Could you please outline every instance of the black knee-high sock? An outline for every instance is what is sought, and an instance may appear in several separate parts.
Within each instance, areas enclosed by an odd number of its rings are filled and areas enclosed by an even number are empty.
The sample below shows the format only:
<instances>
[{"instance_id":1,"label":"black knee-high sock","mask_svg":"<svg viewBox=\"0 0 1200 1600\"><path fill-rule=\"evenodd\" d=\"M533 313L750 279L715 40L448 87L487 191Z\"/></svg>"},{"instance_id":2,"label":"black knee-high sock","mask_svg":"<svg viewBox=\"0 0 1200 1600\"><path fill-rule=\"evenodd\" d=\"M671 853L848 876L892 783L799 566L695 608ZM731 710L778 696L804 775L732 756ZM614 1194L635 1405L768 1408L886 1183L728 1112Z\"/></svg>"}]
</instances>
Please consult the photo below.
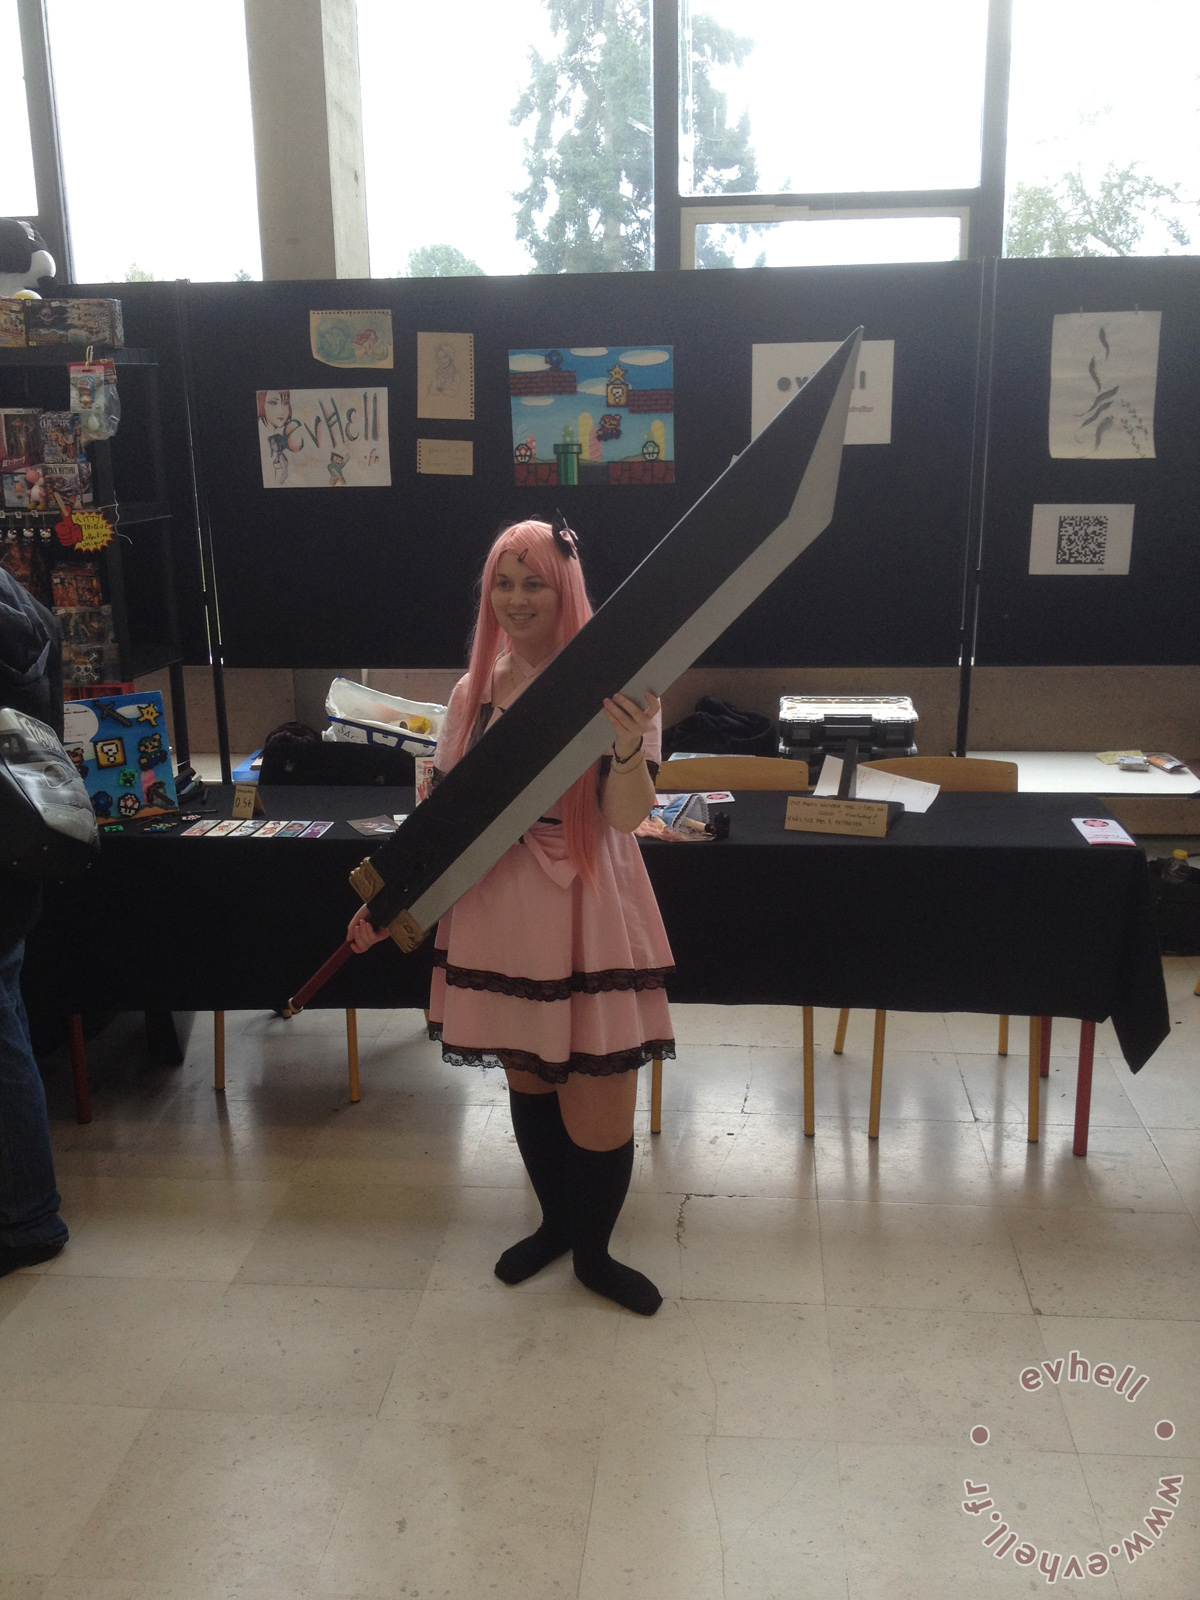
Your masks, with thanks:
<instances>
[{"instance_id":1,"label":"black knee-high sock","mask_svg":"<svg viewBox=\"0 0 1200 1600\"><path fill-rule=\"evenodd\" d=\"M535 1274L570 1248L570 1222L567 1163L571 1143L563 1123L557 1093L527 1094L510 1090L510 1110L517 1144L544 1216L538 1231L504 1251L495 1266L495 1274L508 1284L516 1284Z\"/></svg>"},{"instance_id":2,"label":"black knee-high sock","mask_svg":"<svg viewBox=\"0 0 1200 1600\"><path fill-rule=\"evenodd\" d=\"M627 1194L632 1171L634 1144L632 1135L627 1144L610 1151L590 1151L570 1142L571 1210L575 1274L587 1287L642 1315L653 1315L663 1299L654 1284L641 1273L612 1259L608 1252L609 1241Z\"/></svg>"}]
</instances>

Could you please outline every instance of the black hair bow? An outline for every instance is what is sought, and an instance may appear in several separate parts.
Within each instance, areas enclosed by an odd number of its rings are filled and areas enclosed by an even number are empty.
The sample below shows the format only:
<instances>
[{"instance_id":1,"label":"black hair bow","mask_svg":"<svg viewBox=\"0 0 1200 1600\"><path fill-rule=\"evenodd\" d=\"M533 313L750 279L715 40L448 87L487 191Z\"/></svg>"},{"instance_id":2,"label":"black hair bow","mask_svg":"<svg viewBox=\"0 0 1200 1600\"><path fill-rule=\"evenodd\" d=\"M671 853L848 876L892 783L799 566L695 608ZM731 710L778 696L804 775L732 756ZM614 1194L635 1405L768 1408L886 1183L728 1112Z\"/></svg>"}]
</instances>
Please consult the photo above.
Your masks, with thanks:
<instances>
[{"instance_id":1,"label":"black hair bow","mask_svg":"<svg viewBox=\"0 0 1200 1600\"><path fill-rule=\"evenodd\" d=\"M578 559L578 538L564 516L559 509L551 526L552 537L564 557Z\"/></svg>"}]
</instances>

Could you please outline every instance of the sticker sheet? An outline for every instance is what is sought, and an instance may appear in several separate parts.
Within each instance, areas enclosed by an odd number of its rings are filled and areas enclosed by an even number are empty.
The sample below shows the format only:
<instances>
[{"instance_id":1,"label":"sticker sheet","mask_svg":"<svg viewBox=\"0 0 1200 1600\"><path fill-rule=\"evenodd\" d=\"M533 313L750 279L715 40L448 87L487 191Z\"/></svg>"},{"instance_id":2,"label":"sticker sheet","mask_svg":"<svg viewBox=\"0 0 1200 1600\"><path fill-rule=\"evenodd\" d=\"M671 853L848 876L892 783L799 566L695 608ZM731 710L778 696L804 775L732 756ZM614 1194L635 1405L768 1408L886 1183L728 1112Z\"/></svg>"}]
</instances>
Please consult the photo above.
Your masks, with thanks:
<instances>
[{"instance_id":1,"label":"sticker sheet","mask_svg":"<svg viewBox=\"0 0 1200 1600\"><path fill-rule=\"evenodd\" d=\"M515 483L519 486L655 485L675 482L673 347L665 345L526 349L509 351L509 374Z\"/></svg>"},{"instance_id":2,"label":"sticker sheet","mask_svg":"<svg viewBox=\"0 0 1200 1600\"><path fill-rule=\"evenodd\" d=\"M1108 313L1067 313L1053 317L1049 419L1049 454L1056 459L1150 459L1155 457L1154 420L1161 311L1140 310Z\"/></svg>"},{"instance_id":3,"label":"sticker sheet","mask_svg":"<svg viewBox=\"0 0 1200 1600\"><path fill-rule=\"evenodd\" d=\"M755 438L821 365L839 348L839 341L781 344L757 344L752 347L751 436ZM859 368L850 402L845 438L846 445L891 444L891 428L895 340L864 340L861 346Z\"/></svg>"},{"instance_id":4,"label":"sticker sheet","mask_svg":"<svg viewBox=\"0 0 1200 1600\"><path fill-rule=\"evenodd\" d=\"M387 389L281 389L256 392L257 416L263 488L269 489L388 486L391 482L388 436Z\"/></svg>"},{"instance_id":5,"label":"sticker sheet","mask_svg":"<svg viewBox=\"0 0 1200 1600\"><path fill-rule=\"evenodd\" d=\"M1129 574L1135 506L1131 505L1035 505L1033 509L1029 569L1030 575L1125 575Z\"/></svg>"},{"instance_id":6,"label":"sticker sheet","mask_svg":"<svg viewBox=\"0 0 1200 1600\"><path fill-rule=\"evenodd\" d=\"M351 311L310 311L310 343L313 357L324 364L341 368L394 368L391 310Z\"/></svg>"},{"instance_id":7,"label":"sticker sheet","mask_svg":"<svg viewBox=\"0 0 1200 1600\"><path fill-rule=\"evenodd\" d=\"M471 333L417 332L417 418L473 420L475 415L474 398L474 341Z\"/></svg>"},{"instance_id":8,"label":"sticker sheet","mask_svg":"<svg viewBox=\"0 0 1200 1600\"><path fill-rule=\"evenodd\" d=\"M163 697L157 690L140 693L66 701L64 708L64 745L83 779L97 818L128 821L157 816L179 809L172 770Z\"/></svg>"}]
</instances>

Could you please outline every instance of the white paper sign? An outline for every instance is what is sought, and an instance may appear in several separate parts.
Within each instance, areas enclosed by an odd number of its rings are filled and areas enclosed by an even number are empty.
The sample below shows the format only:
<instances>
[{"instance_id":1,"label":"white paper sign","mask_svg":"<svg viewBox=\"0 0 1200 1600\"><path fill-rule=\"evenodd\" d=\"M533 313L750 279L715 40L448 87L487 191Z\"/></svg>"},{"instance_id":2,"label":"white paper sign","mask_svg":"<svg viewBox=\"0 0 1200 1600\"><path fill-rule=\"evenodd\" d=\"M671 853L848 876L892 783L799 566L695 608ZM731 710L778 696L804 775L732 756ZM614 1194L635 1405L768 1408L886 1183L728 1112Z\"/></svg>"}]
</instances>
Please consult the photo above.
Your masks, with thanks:
<instances>
[{"instance_id":1,"label":"white paper sign","mask_svg":"<svg viewBox=\"0 0 1200 1600\"><path fill-rule=\"evenodd\" d=\"M1161 312L1141 310L1107 313L1072 313L1056 315L1053 324L1049 418L1049 454L1056 459L1149 459L1155 457L1154 414Z\"/></svg>"},{"instance_id":2,"label":"white paper sign","mask_svg":"<svg viewBox=\"0 0 1200 1600\"><path fill-rule=\"evenodd\" d=\"M1119 823L1112 819L1072 818L1073 823L1089 844L1136 846L1136 842Z\"/></svg>"},{"instance_id":3,"label":"white paper sign","mask_svg":"<svg viewBox=\"0 0 1200 1600\"><path fill-rule=\"evenodd\" d=\"M1029 566L1030 575L1129 575L1134 512L1134 505L1035 505L1033 509Z\"/></svg>"},{"instance_id":4,"label":"white paper sign","mask_svg":"<svg viewBox=\"0 0 1200 1600\"><path fill-rule=\"evenodd\" d=\"M860 765L856 774L855 800L892 801L901 803L906 811L922 813L927 811L941 789L939 785L909 778ZM836 797L841 779L843 763L841 758L827 756L813 792L815 798Z\"/></svg>"},{"instance_id":5,"label":"white paper sign","mask_svg":"<svg viewBox=\"0 0 1200 1600\"><path fill-rule=\"evenodd\" d=\"M752 347L752 404L751 435L755 438L821 365L841 347L838 341L783 344L757 344ZM894 351L894 340L867 340L861 345L859 367L851 397L845 439L846 444L890 444Z\"/></svg>"},{"instance_id":6,"label":"white paper sign","mask_svg":"<svg viewBox=\"0 0 1200 1600\"><path fill-rule=\"evenodd\" d=\"M381 388L358 389L279 389L257 392L258 429L263 487L269 489L387 486L391 484L388 433L387 389Z\"/></svg>"}]
</instances>

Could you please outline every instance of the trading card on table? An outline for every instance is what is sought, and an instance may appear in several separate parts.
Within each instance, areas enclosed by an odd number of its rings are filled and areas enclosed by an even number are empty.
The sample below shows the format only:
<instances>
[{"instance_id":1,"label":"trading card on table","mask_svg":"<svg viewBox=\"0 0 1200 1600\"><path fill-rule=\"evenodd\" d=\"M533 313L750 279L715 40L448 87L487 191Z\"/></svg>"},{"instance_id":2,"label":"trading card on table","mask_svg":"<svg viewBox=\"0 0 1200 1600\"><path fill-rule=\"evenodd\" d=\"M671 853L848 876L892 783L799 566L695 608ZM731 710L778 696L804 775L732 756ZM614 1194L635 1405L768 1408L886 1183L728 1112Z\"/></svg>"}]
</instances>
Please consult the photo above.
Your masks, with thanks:
<instances>
[{"instance_id":1,"label":"trading card on table","mask_svg":"<svg viewBox=\"0 0 1200 1600\"><path fill-rule=\"evenodd\" d=\"M83 452L81 429L81 420L78 414L65 411L42 412L39 418L39 426L41 445L41 461L46 462L73 462L80 458Z\"/></svg>"},{"instance_id":2,"label":"trading card on table","mask_svg":"<svg viewBox=\"0 0 1200 1600\"><path fill-rule=\"evenodd\" d=\"M280 830L278 837L297 837L303 834L306 829L311 826L311 821L288 821Z\"/></svg>"},{"instance_id":3,"label":"trading card on table","mask_svg":"<svg viewBox=\"0 0 1200 1600\"><path fill-rule=\"evenodd\" d=\"M710 791L701 793L701 797L707 804L728 803L734 802L734 794L729 791Z\"/></svg>"},{"instance_id":4,"label":"trading card on table","mask_svg":"<svg viewBox=\"0 0 1200 1600\"><path fill-rule=\"evenodd\" d=\"M319 838L335 825L331 820L326 822L314 822L307 827L299 837L303 838Z\"/></svg>"},{"instance_id":5,"label":"trading card on table","mask_svg":"<svg viewBox=\"0 0 1200 1600\"><path fill-rule=\"evenodd\" d=\"M285 820L269 820L262 825L255 837L260 838L266 838L275 836L287 825Z\"/></svg>"},{"instance_id":6,"label":"trading card on table","mask_svg":"<svg viewBox=\"0 0 1200 1600\"><path fill-rule=\"evenodd\" d=\"M260 821L254 820L242 821L238 829L229 837L250 837L257 833L263 825Z\"/></svg>"},{"instance_id":7,"label":"trading card on table","mask_svg":"<svg viewBox=\"0 0 1200 1600\"><path fill-rule=\"evenodd\" d=\"M239 829L243 825L236 818L218 822L211 830L209 837L225 837Z\"/></svg>"},{"instance_id":8,"label":"trading card on table","mask_svg":"<svg viewBox=\"0 0 1200 1600\"><path fill-rule=\"evenodd\" d=\"M185 829L182 836L190 836L197 837L206 834L218 826L217 820L202 820Z\"/></svg>"},{"instance_id":9,"label":"trading card on table","mask_svg":"<svg viewBox=\"0 0 1200 1600\"><path fill-rule=\"evenodd\" d=\"M26 333L25 300L12 298L0 298L0 348L24 348L27 342Z\"/></svg>"},{"instance_id":10,"label":"trading card on table","mask_svg":"<svg viewBox=\"0 0 1200 1600\"><path fill-rule=\"evenodd\" d=\"M390 815L381 814L376 816L360 819L351 819L348 824L357 832L365 836L388 835L396 832L398 825Z\"/></svg>"}]
</instances>

